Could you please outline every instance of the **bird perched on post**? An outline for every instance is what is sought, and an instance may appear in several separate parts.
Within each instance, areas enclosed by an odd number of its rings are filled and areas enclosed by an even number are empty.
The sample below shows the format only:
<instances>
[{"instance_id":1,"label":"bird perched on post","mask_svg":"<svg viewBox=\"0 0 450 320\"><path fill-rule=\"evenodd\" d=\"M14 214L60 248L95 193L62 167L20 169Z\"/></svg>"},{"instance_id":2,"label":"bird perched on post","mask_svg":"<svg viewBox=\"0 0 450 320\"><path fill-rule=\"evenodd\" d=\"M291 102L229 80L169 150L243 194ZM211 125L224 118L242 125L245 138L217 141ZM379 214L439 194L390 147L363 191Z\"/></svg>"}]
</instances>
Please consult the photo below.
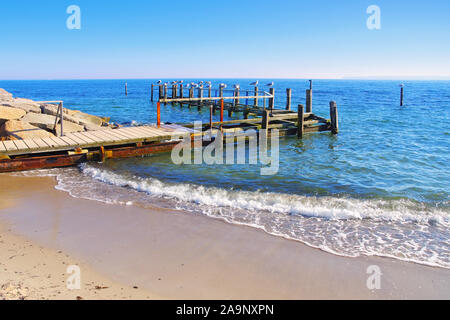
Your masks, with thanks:
<instances>
[{"instance_id":1,"label":"bird perched on post","mask_svg":"<svg viewBox=\"0 0 450 320\"><path fill-rule=\"evenodd\" d=\"M259 80L256 81L249 84L252 86L256 86L255 87L259 85Z\"/></svg>"},{"instance_id":2,"label":"bird perched on post","mask_svg":"<svg viewBox=\"0 0 450 320\"><path fill-rule=\"evenodd\" d=\"M161 84L162 82L163 81L159 80L158 79L157 84Z\"/></svg>"},{"instance_id":3,"label":"bird perched on post","mask_svg":"<svg viewBox=\"0 0 450 320\"><path fill-rule=\"evenodd\" d=\"M222 83L218 86L221 86L219 87L224 89L227 88L227 85L223 83Z\"/></svg>"},{"instance_id":4,"label":"bird perched on post","mask_svg":"<svg viewBox=\"0 0 450 320\"><path fill-rule=\"evenodd\" d=\"M274 82L269 82L271 83L266 84L266 86L270 87L274 86Z\"/></svg>"},{"instance_id":5,"label":"bird perched on post","mask_svg":"<svg viewBox=\"0 0 450 320\"><path fill-rule=\"evenodd\" d=\"M235 84L234 83L233 88L238 89L240 88L240 85L239 84Z\"/></svg>"}]
</instances>

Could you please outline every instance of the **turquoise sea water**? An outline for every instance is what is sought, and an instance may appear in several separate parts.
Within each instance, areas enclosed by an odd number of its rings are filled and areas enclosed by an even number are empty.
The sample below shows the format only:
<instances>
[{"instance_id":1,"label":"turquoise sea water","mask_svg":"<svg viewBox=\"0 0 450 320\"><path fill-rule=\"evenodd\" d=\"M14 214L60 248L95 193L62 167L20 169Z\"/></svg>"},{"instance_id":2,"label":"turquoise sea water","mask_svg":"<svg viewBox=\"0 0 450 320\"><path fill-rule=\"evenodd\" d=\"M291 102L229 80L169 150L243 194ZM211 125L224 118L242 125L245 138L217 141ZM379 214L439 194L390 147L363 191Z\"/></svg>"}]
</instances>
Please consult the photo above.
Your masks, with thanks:
<instances>
[{"instance_id":1,"label":"turquoise sea water","mask_svg":"<svg viewBox=\"0 0 450 320\"><path fill-rule=\"evenodd\" d=\"M363 254L386 256L449 268L450 264L450 169L450 81L405 81L405 106L399 107L399 81L316 80L314 84L313 113L329 118L329 100L336 100L339 109L340 135L334 136L329 133L308 134L301 140L291 137L281 139L279 173L273 176L260 176L260 165L174 165L169 154L143 158L108 161L104 164L90 163L74 169L56 170L60 183L59 187L79 196L114 202L175 207L263 229L269 233L297 240L333 253L352 256ZM156 103L150 103L150 84L155 80L91 80L87 81L0 81L0 86L16 96L39 100L63 99L66 107L104 116L111 116L112 121L124 124L156 123ZM162 122L191 122L195 120L209 121L209 110L191 109L168 105L162 107ZM305 90L309 85L307 80L275 80L276 106L285 106L285 88L292 88L292 99L294 107L299 103L305 103ZM213 83L241 84L241 90L246 90L251 80L216 79ZM77 185L86 184L93 186L91 192L85 193ZM124 82L128 83L128 96L124 95Z\"/></svg>"}]
</instances>

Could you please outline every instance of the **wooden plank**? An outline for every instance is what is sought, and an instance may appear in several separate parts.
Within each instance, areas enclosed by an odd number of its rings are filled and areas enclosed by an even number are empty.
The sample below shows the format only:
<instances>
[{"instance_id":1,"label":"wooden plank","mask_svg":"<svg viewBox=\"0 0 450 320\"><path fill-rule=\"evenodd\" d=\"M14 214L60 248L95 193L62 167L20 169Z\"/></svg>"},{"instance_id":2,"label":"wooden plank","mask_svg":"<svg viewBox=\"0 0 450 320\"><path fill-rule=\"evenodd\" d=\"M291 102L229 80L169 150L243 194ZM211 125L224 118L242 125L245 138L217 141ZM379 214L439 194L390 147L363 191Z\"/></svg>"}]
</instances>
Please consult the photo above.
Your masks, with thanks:
<instances>
[{"instance_id":1,"label":"wooden plank","mask_svg":"<svg viewBox=\"0 0 450 320\"><path fill-rule=\"evenodd\" d=\"M161 136L166 135L166 132L163 130L159 128L143 127L136 127L135 130L140 132L146 137L150 137Z\"/></svg>"},{"instance_id":2,"label":"wooden plank","mask_svg":"<svg viewBox=\"0 0 450 320\"><path fill-rule=\"evenodd\" d=\"M157 135L157 132L152 131L136 127L132 128L127 128L128 130L126 131L131 132L137 134L141 138L146 138L153 137Z\"/></svg>"},{"instance_id":3,"label":"wooden plank","mask_svg":"<svg viewBox=\"0 0 450 320\"><path fill-rule=\"evenodd\" d=\"M77 147L78 145L79 147L79 143L70 138L66 136L61 136L60 139L61 139L67 143L71 146Z\"/></svg>"},{"instance_id":4,"label":"wooden plank","mask_svg":"<svg viewBox=\"0 0 450 320\"><path fill-rule=\"evenodd\" d=\"M50 139L56 143L58 147L65 147L69 146L69 144L63 140L58 137L50 137Z\"/></svg>"},{"instance_id":5,"label":"wooden plank","mask_svg":"<svg viewBox=\"0 0 450 320\"><path fill-rule=\"evenodd\" d=\"M40 138L34 138L33 141L34 142L38 145L39 149L45 149L49 148L49 145L44 142L46 141L44 141Z\"/></svg>"},{"instance_id":6,"label":"wooden plank","mask_svg":"<svg viewBox=\"0 0 450 320\"><path fill-rule=\"evenodd\" d=\"M89 135L90 134L100 139L103 139L104 142L115 142L119 139L111 135L108 135L104 133L101 131L89 131Z\"/></svg>"},{"instance_id":7,"label":"wooden plank","mask_svg":"<svg viewBox=\"0 0 450 320\"><path fill-rule=\"evenodd\" d=\"M6 149L3 143L3 141L0 141L0 152L6 152Z\"/></svg>"},{"instance_id":8,"label":"wooden plank","mask_svg":"<svg viewBox=\"0 0 450 320\"><path fill-rule=\"evenodd\" d=\"M39 146L35 143L33 139L27 139L23 140L26 145L27 145L30 150L34 150L39 149Z\"/></svg>"},{"instance_id":9,"label":"wooden plank","mask_svg":"<svg viewBox=\"0 0 450 320\"><path fill-rule=\"evenodd\" d=\"M129 130L128 131L129 127L125 128L116 129L116 130L123 134L127 136L131 136L135 138L141 138L141 135L139 134L137 134Z\"/></svg>"},{"instance_id":10,"label":"wooden plank","mask_svg":"<svg viewBox=\"0 0 450 320\"><path fill-rule=\"evenodd\" d=\"M138 139L139 139L134 136L127 134L118 130L112 130L111 129L110 134L114 135L119 138L123 140L124 141L134 141Z\"/></svg>"},{"instance_id":11,"label":"wooden plank","mask_svg":"<svg viewBox=\"0 0 450 320\"><path fill-rule=\"evenodd\" d=\"M65 136L64 137L64 138L68 138L72 140L78 144L80 147L80 145L84 145L88 143L88 142L84 140L79 137L72 135L74 134L70 134Z\"/></svg>"},{"instance_id":12,"label":"wooden plank","mask_svg":"<svg viewBox=\"0 0 450 320\"><path fill-rule=\"evenodd\" d=\"M85 135L84 132L77 132L79 133L74 133L71 135L68 136L71 137L72 135L81 139L87 142L85 143L87 144L95 144L99 142L98 139L89 135Z\"/></svg>"},{"instance_id":13,"label":"wooden plank","mask_svg":"<svg viewBox=\"0 0 450 320\"><path fill-rule=\"evenodd\" d=\"M57 148L59 146L58 143L57 143L50 138L49 137L45 137L41 139L50 147L53 148Z\"/></svg>"},{"instance_id":14,"label":"wooden plank","mask_svg":"<svg viewBox=\"0 0 450 320\"><path fill-rule=\"evenodd\" d=\"M16 151L18 150L15 144L11 141L3 141L3 143L7 151Z\"/></svg>"},{"instance_id":15,"label":"wooden plank","mask_svg":"<svg viewBox=\"0 0 450 320\"><path fill-rule=\"evenodd\" d=\"M27 150L29 149L27 145L21 140L13 140L13 141L16 146L18 150Z\"/></svg>"}]
</instances>

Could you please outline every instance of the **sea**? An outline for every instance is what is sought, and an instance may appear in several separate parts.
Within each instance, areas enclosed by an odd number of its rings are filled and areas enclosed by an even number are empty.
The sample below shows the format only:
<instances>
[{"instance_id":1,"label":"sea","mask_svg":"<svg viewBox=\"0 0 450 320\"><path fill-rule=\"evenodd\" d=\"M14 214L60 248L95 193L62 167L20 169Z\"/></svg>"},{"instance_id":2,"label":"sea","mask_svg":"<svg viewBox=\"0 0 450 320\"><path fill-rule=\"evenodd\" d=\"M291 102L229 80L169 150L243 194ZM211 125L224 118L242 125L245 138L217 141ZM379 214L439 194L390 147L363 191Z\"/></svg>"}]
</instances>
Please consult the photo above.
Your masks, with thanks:
<instances>
[{"instance_id":1,"label":"sea","mask_svg":"<svg viewBox=\"0 0 450 320\"><path fill-rule=\"evenodd\" d=\"M279 169L275 175L261 175L261 165L239 164L174 164L170 153L139 158L106 160L103 164L93 162L70 168L43 170L31 174L56 176L58 183L55 188L69 192L72 196L115 204L170 208L223 220L232 224L251 226L273 235L300 242L336 255L355 257L363 255L387 257L442 268L450 268L450 81L313 80L313 113L329 119L329 101L336 101L339 114L339 135L334 135L328 132L307 134L300 140L295 137L281 137L279 143ZM101 116L111 117L111 121L126 126L156 123L156 102L150 102L150 88L158 79L118 79L112 80L0 81L0 87L20 97L36 100L63 100L65 107ZM284 108L286 104L286 88L292 88L292 109L296 110L298 104L305 104L305 90L309 88L308 79L260 79L260 90L268 91L267 83L274 81L276 107ZM161 107L161 122L181 123L209 122L209 108L197 109L168 104ZM222 82L230 88L239 83L242 92L253 90L251 84L255 79L160 79L164 81L182 80L187 83L211 80L214 89ZM400 84L404 85L404 105L400 106ZM225 112L225 119L240 119L243 115L235 114L229 118ZM127 82L128 95L123 94Z\"/></svg>"}]
</instances>

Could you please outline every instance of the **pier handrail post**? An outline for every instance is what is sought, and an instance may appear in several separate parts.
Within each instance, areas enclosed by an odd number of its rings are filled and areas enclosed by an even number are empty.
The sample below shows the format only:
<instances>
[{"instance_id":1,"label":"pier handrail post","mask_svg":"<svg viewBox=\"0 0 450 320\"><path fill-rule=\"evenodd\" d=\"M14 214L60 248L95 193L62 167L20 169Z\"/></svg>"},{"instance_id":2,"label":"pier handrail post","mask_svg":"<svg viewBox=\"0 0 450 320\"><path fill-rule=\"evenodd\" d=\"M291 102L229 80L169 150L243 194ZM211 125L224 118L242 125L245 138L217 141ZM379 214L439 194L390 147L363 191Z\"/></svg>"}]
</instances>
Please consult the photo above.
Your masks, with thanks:
<instances>
[{"instance_id":1,"label":"pier handrail post","mask_svg":"<svg viewBox=\"0 0 450 320\"><path fill-rule=\"evenodd\" d=\"M161 122L161 105L159 101L157 103L157 127L160 128Z\"/></svg>"},{"instance_id":2,"label":"pier handrail post","mask_svg":"<svg viewBox=\"0 0 450 320\"><path fill-rule=\"evenodd\" d=\"M191 86L189 89L189 99L192 99L194 96L194 88ZM191 106L192 102L193 101L189 100L189 105L188 103L189 108Z\"/></svg>"},{"instance_id":3,"label":"pier handrail post","mask_svg":"<svg viewBox=\"0 0 450 320\"><path fill-rule=\"evenodd\" d=\"M304 106L301 104L299 104L298 107L298 113L297 132L297 136L299 139L303 137L304 127Z\"/></svg>"},{"instance_id":4,"label":"pier handrail post","mask_svg":"<svg viewBox=\"0 0 450 320\"><path fill-rule=\"evenodd\" d=\"M335 101L331 101L330 104L330 110L331 126L331 130L333 134L338 134L339 130L338 125L338 116L337 105Z\"/></svg>"},{"instance_id":5,"label":"pier handrail post","mask_svg":"<svg viewBox=\"0 0 450 320\"><path fill-rule=\"evenodd\" d=\"M180 91L179 96L182 100L183 98L183 84L182 83L178 86L180 87L179 89Z\"/></svg>"},{"instance_id":6,"label":"pier handrail post","mask_svg":"<svg viewBox=\"0 0 450 320\"><path fill-rule=\"evenodd\" d=\"M306 113L312 113L312 91L311 89L307 89L306 92Z\"/></svg>"},{"instance_id":7,"label":"pier handrail post","mask_svg":"<svg viewBox=\"0 0 450 320\"><path fill-rule=\"evenodd\" d=\"M161 84L157 86L160 88L158 88L159 90L159 101L162 97L163 99L163 88Z\"/></svg>"},{"instance_id":8,"label":"pier handrail post","mask_svg":"<svg viewBox=\"0 0 450 320\"><path fill-rule=\"evenodd\" d=\"M126 97L128 94L127 87L127 83L125 83L125 93Z\"/></svg>"},{"instance_id":9,"label":"pier handrail post","mask_svg":"<svg viewBox=\"0 0 450 320\"><path fill-rule=\"evenodd\" d=\"M269 126L269 121L270 111L266 109L266 110L263 111L262 123L261 126L262 130L267 130Z\"/></svg>"},{"instance_id":10,"label":"pier handrail post","mask_svg":"<svg viewBox=\"0 0 450 320\"><path fill-rule=\"evenodd\" d=\"M154 100L154 84L151 84L151 102L155 101Z\"/></svg>"},{"instance_id":11,"label":"pier handrail post","mask_svg":"<svg viewBox=\"0 0 450 320\"><path fill-rule=\"evenodd\" d=\"M286 91L286 110L290 110L291 108L291 100L292 90L289 88L287 88Z\"/></svg>"},{"instance_id":12,"label":"pier handrail post","mask_svg":"<svg viewBox=\"0 0 450 320\"><path fill-rule=\"evenodd\" d=\"M223 123L224 119L224 99L220 99L220 122Z\"/></svg>"},{"instance_id":13,"label":"pier handrail post","mask_svg":"<svg viewBox=\"0 0 450 320\"><path fill-rule=\"evenodd\" d=\"M209 85L208 90L208 97L211 98L212 96L212 89L211 85Z\"/></svg>"},{"instance_id":14,"label":"pier handrail post","mask_svg":"<svg viewBox=\"0 0 450 320\"><path fill-rule=\"evenodd\" d=\"M275 100L274 96L275 92L274 88L270 88L270 90L269 91L272 97L270 98L269 99L269 109L272 111L274 107L274 98Z\"/></svg>"},{"instance_id":15,"label":"pier handrail post","mask_svg":"<svg viewBox=\"0 0 450 320\"><path fill-rule=\"evenodd\" d=\"M236 106L239 102L239 98L238 100L239 94L239 88L235 88L234 93L233 106Z\"/></svg>"},{"instance_id":16,"label":"pier handrail post","mask_svg":"<svg viewBox=\"0 0 450 320\"><path fill-rule=\"evenodd\" d=\"M254 106L258 106L258 97L257 99L258 95L258 88L259 87L255 86L254 91L254 95L255 97L254 102Z\"/></svg>"},{"instance_id":17,"label":"pier handrail post","mask_svg":"<svg viewBox=\"0 0 450 320\"><path fill-rule=\"evenodd\" d=\"M165 101L164 104L167 104L166 99L167 101L168 93L168 88L167 84L164 84L164 97Z\"/></svg>"}]
</instances>

